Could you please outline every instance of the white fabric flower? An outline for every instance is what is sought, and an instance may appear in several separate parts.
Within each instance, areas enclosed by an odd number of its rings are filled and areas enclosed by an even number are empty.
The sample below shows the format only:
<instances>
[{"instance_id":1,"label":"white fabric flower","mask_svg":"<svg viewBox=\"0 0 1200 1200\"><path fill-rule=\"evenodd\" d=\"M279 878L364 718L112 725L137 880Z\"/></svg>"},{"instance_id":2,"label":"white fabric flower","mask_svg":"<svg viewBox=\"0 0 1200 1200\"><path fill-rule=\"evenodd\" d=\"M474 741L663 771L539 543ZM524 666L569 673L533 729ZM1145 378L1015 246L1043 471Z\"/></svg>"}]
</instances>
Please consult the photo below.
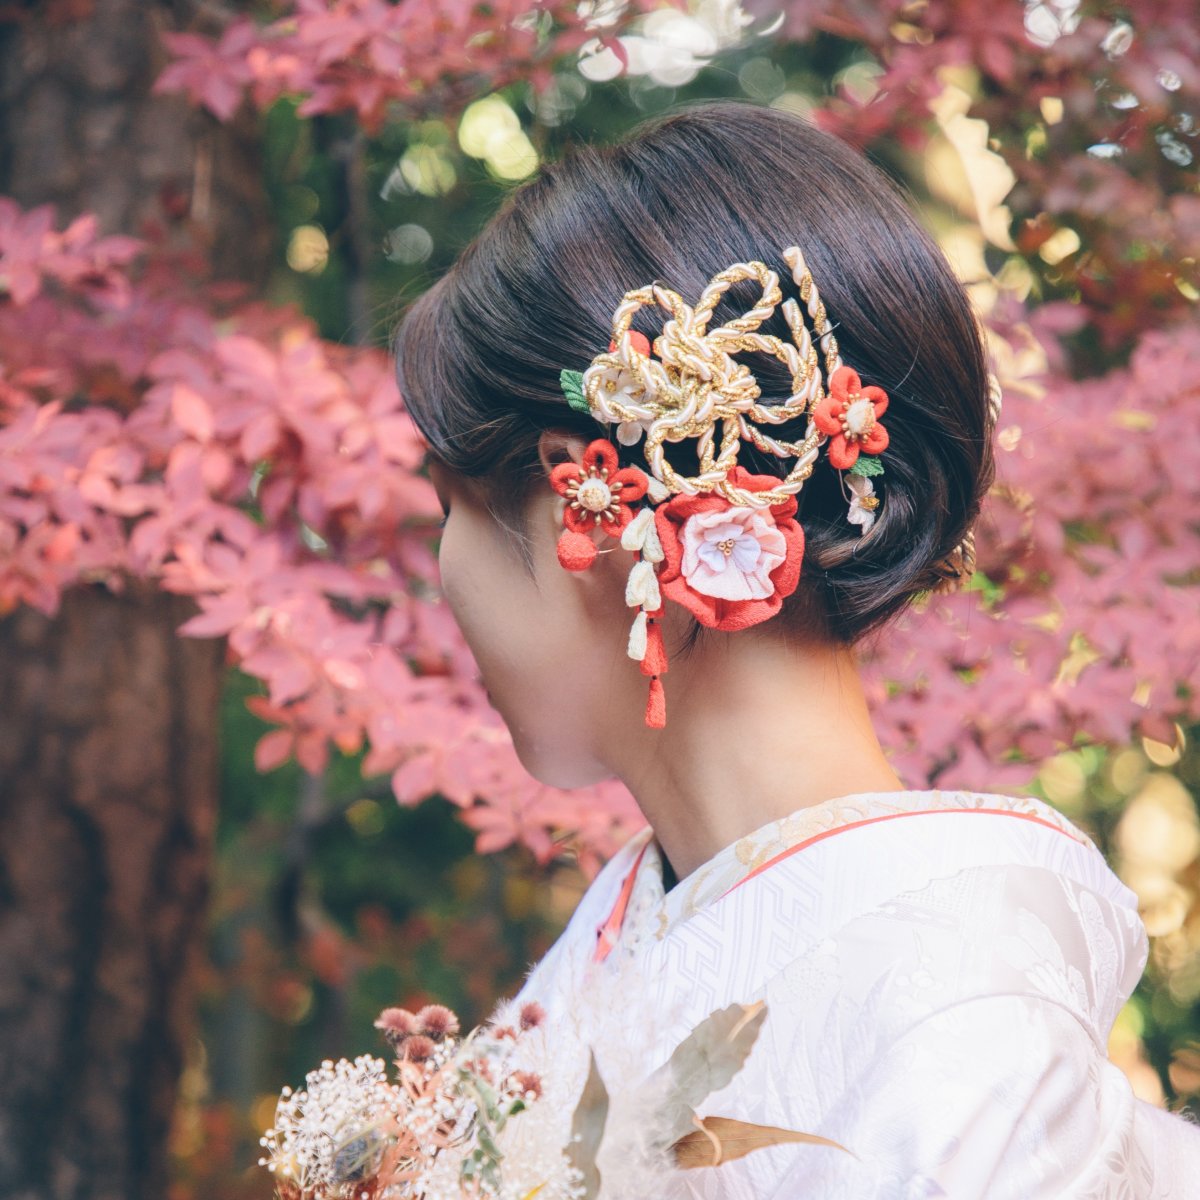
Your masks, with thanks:
<instances>
[{"instance_id":1,"label":"white fabric flower","mask_svg":"<svg viewBox=\"0 0 1200 1200\"><path fill-rule=\"evenodd\" d=\"M853 494L850 502L847 519L852 523L860 525L864 534L870 529L875 519L875 511L878 501L874 494L873 482L870 477L848 473L845 477Z\"/></svg>"},{"instance_id":2,"label":"white fabric flower","mask_svg":"<svg viewBox=\"0 0 1200 1200\"><path fill-rule=\"evenodd\" d=\"M632 446L637 444L642 438L652 423L652 419L634 421L623 421L618 423L616 433L617 442L625 446Z\"/></svg>"},{"instance_id":3,"label":"white fabric flower","mask_svg":"<svg viewBox=\"0 0 1200 1200\"><path fill-rule=\"evenodd\" d=\"M599 376L598 391L603 401L614 401L627 408L641 408L646 396L640 376L621 367L599 362L584 372L581 387L588 396L594 371ZM622 446L633 446L639 442L655 419L652 413L645 417L634 420L617 422L616 439Z\"/></svg>"}]
</instances>

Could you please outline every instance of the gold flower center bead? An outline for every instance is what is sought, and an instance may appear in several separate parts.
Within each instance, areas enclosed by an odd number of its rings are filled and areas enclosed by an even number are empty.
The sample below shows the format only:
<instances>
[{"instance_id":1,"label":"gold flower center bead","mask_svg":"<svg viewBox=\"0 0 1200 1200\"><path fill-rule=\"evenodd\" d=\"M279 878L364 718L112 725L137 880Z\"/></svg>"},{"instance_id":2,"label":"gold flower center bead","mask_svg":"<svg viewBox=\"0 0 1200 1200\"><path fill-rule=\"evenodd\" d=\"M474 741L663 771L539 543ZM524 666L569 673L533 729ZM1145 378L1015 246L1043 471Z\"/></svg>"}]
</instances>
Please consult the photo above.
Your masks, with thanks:
<instances>
[{"instance_id":1,"label":"gold flower center bead","mask_svg":"<svg viewBox=\"0 0 1200 1200\"><path fill-rule=\"evenodd\" d=\"M718 547L726 558L730 557L734 549L735 543L735 539L731 538L721 540L717 543Z\"/></svg>"},{"instance_id":2,"label":"gold flower center bead","mask_svg":"<svg viewBox=\"0 0 1200 1200\"><path fill-rule=\"evenodd\" d=\"M870 433L876 422L873 402L869 398L858 396L849 403L843 411L841 422L845 437L863 441Z\"/></svg>"}]
</instances>

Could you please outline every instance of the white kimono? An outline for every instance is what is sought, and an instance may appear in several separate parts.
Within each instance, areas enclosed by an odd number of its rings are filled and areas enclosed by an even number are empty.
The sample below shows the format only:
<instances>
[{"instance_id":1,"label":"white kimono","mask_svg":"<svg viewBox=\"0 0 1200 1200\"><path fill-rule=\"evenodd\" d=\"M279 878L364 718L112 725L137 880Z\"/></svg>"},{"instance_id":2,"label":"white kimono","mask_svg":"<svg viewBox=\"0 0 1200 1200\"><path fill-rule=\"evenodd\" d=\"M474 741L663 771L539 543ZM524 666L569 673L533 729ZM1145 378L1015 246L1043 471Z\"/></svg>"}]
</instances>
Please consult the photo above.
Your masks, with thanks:
<instances>
[{"instance_id":1,"label":"white kimono","mask_svg":"<svg viewBox=\"0 0 1200 1200\"><path fill-rule=\"evenodd\" d=\"M700 1106L700 1113L819 1135L846 1149L800 1143L769 1146L718 1166L680 1170L619 1200L773 1200L947 1197L1028 1200L1045 1197L1200 1198L1200 1128L1136 1098L1124 1074L1105 1057L1109 1030L1146 965L1147 939L1132 892L1116 878L1094 845L1057 811L1035 799L965 791L916 790L843 796L797 812L731 845L664 895L661 859L650 829L637 833L595 878L562 936L530 974L513 1005L536 998L547 1010L550 1028L572 1029L562 1061L591 1043L608 1090L617 1095L662 1064L678 1042L710 1013L733 1003L767 1002L766 1022L741 1072Z\"/></svg>"}]
</instances>

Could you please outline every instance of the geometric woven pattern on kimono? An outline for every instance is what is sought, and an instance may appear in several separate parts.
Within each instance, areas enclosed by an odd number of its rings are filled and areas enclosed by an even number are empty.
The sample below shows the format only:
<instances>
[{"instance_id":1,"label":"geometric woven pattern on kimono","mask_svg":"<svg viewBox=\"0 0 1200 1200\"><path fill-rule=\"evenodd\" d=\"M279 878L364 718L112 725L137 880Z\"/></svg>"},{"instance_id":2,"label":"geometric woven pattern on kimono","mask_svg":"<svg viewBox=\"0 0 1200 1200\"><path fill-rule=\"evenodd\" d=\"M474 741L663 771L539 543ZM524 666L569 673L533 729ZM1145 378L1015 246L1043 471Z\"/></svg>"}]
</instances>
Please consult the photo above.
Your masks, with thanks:
<instances>
[{"instance_id":1,"label":"geometric woven pattern on kimono","mask_svg":"<svg viewBox=\"0 0 1200 1200\"><path fill-rule=\"evenodd\" d=\"M756 1200L927 1198L1014 1200L1048 1197L1148 1199L1200 1197L1200 1129L1135 1097L1124 1074L1105 1057L1109 1030L1146 966L1147 940L1134 895L1112 872L1095 846L1059 812L1033 798L948 790L914 790L845 796L804 809L737 841L664 894L661 858L651 830L640 830L596 876L560 939L528 977L515 1003L536 997L570 1035L562 1047L563 1062L591 1044L610 1092L635 1083L664 1062L674 1045L709 1013L734 1002L766 1001L768 1015L744 1069L699 1111L829 1137L852 1153L814 1145L776 1145L719 1166L676 1172L655 1199ZM627 903L610 952L597 962L597 936L626 885Z\"/></svg>"}]
</instances>

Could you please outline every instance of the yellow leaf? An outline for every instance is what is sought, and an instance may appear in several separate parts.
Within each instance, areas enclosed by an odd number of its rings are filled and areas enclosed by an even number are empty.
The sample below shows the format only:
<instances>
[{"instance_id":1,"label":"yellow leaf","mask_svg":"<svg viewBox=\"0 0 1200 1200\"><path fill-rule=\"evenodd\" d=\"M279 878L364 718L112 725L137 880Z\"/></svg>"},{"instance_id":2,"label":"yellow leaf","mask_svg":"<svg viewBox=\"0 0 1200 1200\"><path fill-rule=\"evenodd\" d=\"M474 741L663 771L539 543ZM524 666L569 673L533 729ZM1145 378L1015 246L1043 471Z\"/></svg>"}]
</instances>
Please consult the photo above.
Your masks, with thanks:
<instances>
[{"instance_id":1,"label":"yellow leaf","mask_svg":"<svg viewBox=\"0 0 1200 1200\"><path fill-rule=\"evenodd\" d=\"M546 1182L542 1183L527 1193L521 1200L533 1200L534 1197L545 1188Z\"/></svg>"},{"instance_id":2,"label":"yellow leaf","mask_svg":"<svg viewBox=\"0 0 1200 1200\"><path fill-rule=\"evenodd\" d=\"M694 1119L699 1129L677 1140L673 1147L677 1165L682 1168L710 1167L739 1158L757 1149L779 1144L800 1143L832 1147L850 1153L846 1148L827 1138L782 1128L752 1124L729 1118L708 1116Z\"/></svg>"}]
</instances>

